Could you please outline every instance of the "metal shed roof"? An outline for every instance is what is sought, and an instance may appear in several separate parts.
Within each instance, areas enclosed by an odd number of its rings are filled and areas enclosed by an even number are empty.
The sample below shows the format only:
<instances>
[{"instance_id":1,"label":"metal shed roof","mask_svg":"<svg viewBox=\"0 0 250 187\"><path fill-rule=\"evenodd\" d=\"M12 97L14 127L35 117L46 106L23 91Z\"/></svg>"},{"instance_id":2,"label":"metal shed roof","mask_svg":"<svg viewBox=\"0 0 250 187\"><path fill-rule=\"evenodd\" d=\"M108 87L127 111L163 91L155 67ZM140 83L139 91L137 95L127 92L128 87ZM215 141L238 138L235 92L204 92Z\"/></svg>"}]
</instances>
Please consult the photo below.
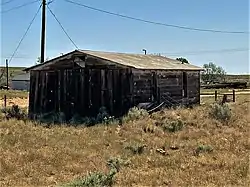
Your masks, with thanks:
<instances>
[{"instance_id":1,"label":"metal shed roof","mask_svg":"<svg viewBox=\"0 0 250 187\"><path fill-rule=\"evenodd\" d=\"M28 71L33 69L36 70L42 69L45 66L47 66L54 63L60 62L60 60L64 59L68 59L72 58L72 56L76 55L80 55L93 57L101 60L108 61L109 61L116 64L132 67L138 69L148 69L169 70L194 70L199 71L203 70L202 68L194 65L188 64L182 64L182 62L162 56L153 55L131 54L127 53L107 52L96 51L84 50L76 50L69 53L50 60L42 64L37 65L29 68L27 68L23 71Z\"/></svg>"},{"instance_id":2,"label":"metal shed roof","mask_svg":"<svg viewBox=\"0 0 250 187\"><path fill-rule=\"evenodd\" d=\"M137 69L164 69L173 70L171 69L180 70L203 70L200 67L189 64L182 64L182 62L162 56L153 55L131 54L125 53L105 52L95 51L83 50L79 50L80 52L103 59L117 63L122 65L127 66L133 67Z\"/></svg>"},{"instance_id":3,"label":"metal shed roof","mask_svg":"<svg viewBox=\"0 0 250 187\"><path fill-rule=\"evenodd\" d=\"M30 79L30 73L25 73L17 75L12 78L12 81L29 81Z\"/></svg>"}]
</instances>

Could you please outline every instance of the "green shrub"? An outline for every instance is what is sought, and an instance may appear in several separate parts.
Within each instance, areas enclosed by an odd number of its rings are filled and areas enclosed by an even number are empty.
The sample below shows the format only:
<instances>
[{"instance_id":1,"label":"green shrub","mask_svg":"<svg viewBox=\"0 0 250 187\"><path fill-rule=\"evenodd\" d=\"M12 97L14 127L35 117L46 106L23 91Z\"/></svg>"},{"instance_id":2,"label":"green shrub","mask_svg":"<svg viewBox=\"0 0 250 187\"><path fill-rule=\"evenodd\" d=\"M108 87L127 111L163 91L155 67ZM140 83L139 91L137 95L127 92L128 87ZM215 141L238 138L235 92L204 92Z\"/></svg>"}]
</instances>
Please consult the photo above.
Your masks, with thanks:
<instances>
[{"instance_id":1,"label":"green shrub","mask_svg":"<svg viewBox=\"0 0 250 187\"><path fill-rule=\"evenodd\" d=\"M166 120L165 123L162 124L162 127L164 131L172 132L176 132L182 130L184 126L184 122L182 120L178 119L179 120L170 121Z\"/></svg>"},{"instance_id":2,"label":"green shrub","mask_svg":"<svg viewBox=\"0 0 250 187\"><path fill-rule=\"evenodd\" d=\"M222 105L216 103L212 105L211 104L210 112L210 116L212 116L214 118L223 122L228 121L231 117L232 115L231 110L228 105L227 103L226 105L226 103Z\"/></svg>"},{"instance_id":3,"label":"green shrub","mask_svg":"<svg viewBox=\"0 0 250 187\"><path fill-rule=\"evenodd\" d=\"M131 150L130 151L134 154L142 154L144 152L146 145L145 145L138 143L134 143L134 144L126 146L125 149Z\"/></svg>"},{"instance_id":4,"label":"green shrub","mask_svg":"<svg viewBox=\"0 0 250 187\"><path fill-rule=\"evenodd\" d=\"M96 123L101 123L110 118L112 118L108 113L106 108L105 107L101 107L99 110L99 112L96 117Z\"/></svg>"},{"instance_id":5,"label":"green shrub","mask_svg":"<svg viewBox=\"0 0 250 187\"><path fill-rule=\"evenodd\" d=\"M83 117L78 114L76 114L69 120L69 124L73 125L74 126L83 126L87 127L92 126L96 124L96 119L92 117Z\"/></svg>"},{"instance_id":6,"label":"green shrub","mask_svg":"<svg viewBox=\"0 0 250 187\"><path fill-rule=\"evenodd\" d=\"M52 124L61 124L66 123L66 121L65 114L61 112L49 112L51 113L46 113L39 116L37 116L37 120L41 123Z\"/></svg>"},{"instance_id":7,"label":"green shrub","mask_svg":"<svg viewBox=\"0 0 250 187\"><path fill-rule=\"evenodd\" d=\"M72 181L72 182L62 186L66 187L104 187L109 187L113 185L114 181L114 176L119 172L121 167L123 166L127 166L131 163L130 162L119 157L112 157L107 161L107 165L110 169L109 173L107 174L105 174L101 172L96 172L88 174L86 177Z\"/></svg>"},{"instance_id":8,"label":"green shrub","mask_svg":"<svg viewBox=\"0 0 250 187\"><path fill-rule=\"evenodd\" d=\"M74 126L78 126L82 125L87 127L92 126L96 124L117 124L118 122L113 116L109 116L109 115L106 110L105 107L102 107L96 117L83 117L78 114L74 114L72 118L70 120L66 121L66 118L64 113L60 112L53 112L47 113L37 116L37 120L41 123L50 124L63 124L67 123Z\"/></svg>"},{"instance_id":9,"label":"green shrub","mask_svg":"<svg viewBox=\"0 0 250 187\"><path fill-rule=\"evenodd\" d=\"M213 148L209 145L199 145L195 150L195 154L198 155L201 153L209 153L213 151Z\"/></svg>"},{"instance_id":10,"label":"green shrub","mask_svg":"<svg viewBox=\"0 0 250 187\"><path fill-rule=\"evenodd\" d=\"M118 172L119 172L121 167L123 166L127 166L131 163L127 160L125 160L119 157L112 157L114 158L110 158L107 162L107 165L111 168L109 169L113 169Z\"/></svg>"},{"instance_id":11,"label":"green shrub","mask_svg":"<svg viewBox=\"0 0 250 187\"><path fill-rule=\"evenodd\" d=\"M99 110L99 112L96 117L95 122L95 124L101 123L102 124L117 124L118 122L115 118L114 116L110 116L108 112L107 111L106 107L101 107Z\"/></svg>"},{"instance_id":12,"label":"green shrub","mask_svg":"<svg viewBox=\"0 0 250 187\"><path fill-rule=\"evenodd\" d=\"M25 110L20 109L18 105L13 105L12 107L8 108L2 109L2 113L4 113L6 117L6 119L9 119L14 118L18 120L23 120L27 119L27 112L26 114Z\"/></svg>"},{"instance_id":13,"label":"green shrub","mask_svg":"<svg viewBox=\"0 0 250 187\"><path fill-rule=\"evenodd\" d=\"M74 114L72 118L69 120L69 124L76 126L83 124L84 119L78 114Z\"/></svg>"},{"instance_id":14,"label":"green shrub","mask_svg":"<svg viewBox=\"0 0 250 187\"><path fill-rule=\"evenodd\" d=\"M87 127L92 126L96 124L116 124L119 122L113 117L115 116L110 116L107 111L105 107L101 107L99 110L99 112L96 117L82 117L78 114L75 114L69 121L70 124L75 126L82 125L86 126Z\"/></svg>"},{"instance_id":15,"label":"green shrub","mask_svg":"<svg viewBox=\"0 0 250 187\"><path fill-rule=\"evenodd\" d=\"M64 187L105 187L103 186L108 187L112 186L112 185L114 181L114 177L116 173L114 170L112 170L107 174L105 174L100 172L90 173L89 175L82 179L78 179L68 184L64 185Z\"/></svg>"},{"instance_id":16,"label":"green shrub","mask_svg":"<svg viewBox=\"0 0 250 187\"><path fill-rule=\"evenodd\" d=\"M113 124L119 124L119 120L114 118L114 116L109 116L108 118L104 118L102 122L104 124L110 125Z\"/></svg>"},{"instance_id":17,"label":"green shrub","mask_svg":"<svg viewBox=\"0 0 250 187\"><path fill-rule=\"evenodd\" d=\"M134 107L130 109L125 117L124 116L122 121L125 122L133 121L141 119L149 116L149 114L146 110L137 108L138 107Z\"/></svg>"}]
</instances>

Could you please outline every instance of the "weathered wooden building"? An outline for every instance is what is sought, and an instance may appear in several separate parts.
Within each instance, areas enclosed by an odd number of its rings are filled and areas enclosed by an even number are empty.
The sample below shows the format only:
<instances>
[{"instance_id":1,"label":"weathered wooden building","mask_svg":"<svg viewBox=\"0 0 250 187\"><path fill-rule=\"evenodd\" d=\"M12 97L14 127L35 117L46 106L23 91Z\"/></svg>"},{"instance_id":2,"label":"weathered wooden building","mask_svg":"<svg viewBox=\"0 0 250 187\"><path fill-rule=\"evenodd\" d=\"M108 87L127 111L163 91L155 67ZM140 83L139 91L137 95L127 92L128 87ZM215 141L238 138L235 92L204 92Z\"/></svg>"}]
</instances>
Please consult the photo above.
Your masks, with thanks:
<instances>
[{"instance_id":1,"label":"weathered wooden building","mask_svg":"<svg viewBox=\"0 0 250 187\"><path fill-rule=\"evenodd\" d=\"M29 114L31 118L38 114L53 112L63 112L69 120L75 113L84 116L95 116L98 112L100 107L105 106L110 114L116 116L122 115L128 111L128 109L140 103L151 102L162 102L166 97L178 101L185 99L188 104L200 103L200 74L201 68L190 64L183 64L178 61L161 56L105 52L82 50L76 50L67 54L50 60L42 64L25 69L25 71L30 71Z\"/></svg>"}]
</instances>

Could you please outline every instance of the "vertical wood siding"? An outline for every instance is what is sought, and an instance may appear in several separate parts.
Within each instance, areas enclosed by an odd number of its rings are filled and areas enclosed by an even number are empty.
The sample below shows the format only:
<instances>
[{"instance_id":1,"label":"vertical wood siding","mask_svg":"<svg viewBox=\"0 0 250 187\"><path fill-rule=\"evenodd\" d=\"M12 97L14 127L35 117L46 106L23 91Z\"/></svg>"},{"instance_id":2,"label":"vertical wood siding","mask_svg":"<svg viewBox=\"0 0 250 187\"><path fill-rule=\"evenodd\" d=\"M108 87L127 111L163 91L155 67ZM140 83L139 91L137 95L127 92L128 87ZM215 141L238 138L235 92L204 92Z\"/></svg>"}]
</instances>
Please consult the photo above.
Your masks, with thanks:
<instances>
[{"instance_id":1,"label":"vertical wood siding","mask_svg":"<svg viewBox=\"0 0 250 187\"><path fill-rule=\"evenodd\" d=\"M75 114L78 114L84 116L96 116L102 106L105 106L110 114L116 116L123 115L133 104L133 75L130 69L100 69L86 68L82 69L79 68L75 69L69 69L53 71L31 71L30 97L29 104L29 114L32 119L38 114L52 112L63 112L68 120Z\"/></svg>"},{"instance_id":2,"label":"vertical wood siding","mask_svg":"<svg viewBox=\"0 0 250 187\"><path fill-rule=\"evenodd\" d=\"M63 112L68 120L75 114L78 114L82 116L96 116L102 106L105 106L110 115L120 116L126 113L128 109L140 103L149 102L159 102L163 101L161 96L167 94L175 100L179 100L186 98L193 100L191 104L200 103L200 73L195 71L186 71L187 78L186 93L184 96L184 93L183 71L144 70L114 68L96 67L86 66L88 67L82 68L76 67L72 69L64 69L52 71L31 71L30 76L29 114L32 119L38 114L52 112Z\"/></svg>"}]
</instances>

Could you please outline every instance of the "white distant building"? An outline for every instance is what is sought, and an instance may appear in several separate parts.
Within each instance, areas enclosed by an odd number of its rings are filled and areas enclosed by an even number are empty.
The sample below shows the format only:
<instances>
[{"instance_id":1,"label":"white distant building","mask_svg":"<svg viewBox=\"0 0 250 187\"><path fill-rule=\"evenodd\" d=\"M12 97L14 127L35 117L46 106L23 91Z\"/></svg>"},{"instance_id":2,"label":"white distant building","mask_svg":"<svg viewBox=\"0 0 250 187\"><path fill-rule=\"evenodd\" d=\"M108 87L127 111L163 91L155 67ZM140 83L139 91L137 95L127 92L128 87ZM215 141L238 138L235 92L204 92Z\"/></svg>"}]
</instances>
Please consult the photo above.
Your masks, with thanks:
<instances>
[{"instance_id":1,"label":"white distant building","mask_svg":"<svg viewBox=\"0 0 250 187\"><path fill-rule=\"evenodd\" d=\"M24 73L17 75L12 78L10 88L14 90L22 90L29 91L30 83L30 73L28 72L29 73Z\"/></svg>"}]
</instances>

